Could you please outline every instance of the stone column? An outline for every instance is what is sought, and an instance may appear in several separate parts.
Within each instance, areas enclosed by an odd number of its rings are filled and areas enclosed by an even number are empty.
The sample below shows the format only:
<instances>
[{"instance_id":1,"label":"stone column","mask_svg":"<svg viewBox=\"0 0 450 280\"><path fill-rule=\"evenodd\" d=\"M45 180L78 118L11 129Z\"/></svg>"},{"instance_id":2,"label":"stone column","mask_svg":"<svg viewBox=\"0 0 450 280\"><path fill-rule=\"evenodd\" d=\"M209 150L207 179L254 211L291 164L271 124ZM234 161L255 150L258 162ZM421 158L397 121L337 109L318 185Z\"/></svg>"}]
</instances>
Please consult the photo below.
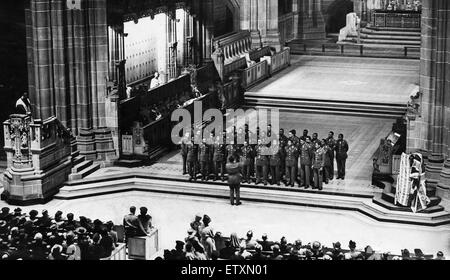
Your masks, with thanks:
<instances>
[{"instance_id":1,"label":"stone column","mask_svg":"<svg viewBox=\"0 0 450 280\"><path fill-rule=\"evenodd\" d=\"M298 28L298 34L297 38L304 40L316 40L325 39L326 35L325 28L325 23L321 8L321 0L298 0L298 6L302 9L299 11Z\"/></svg>"},{"instance_id":2,"label":"stone column","mask_svg":"<svg viewBox=\"0 0 450 280\"><path fill-rule=\"evenodd\" d=\"M213 40L214 30L214 1L212 0L204 0L203 2L202 0L203 6L202 12L203 16L202 16L204 23L204 28L203 32L204 40L204 45L203 43L204 48L203 50L204 60L209 61L211 60L212 38Z\"/></svg>"},{"instance_id":3,"label":"stone column","mask_svg":"<svg viewBox=\"0 0 450 280\"><path fill-rule=\"evenodd\" d=\"M420 91L422 95L421 114L415 120L410 122L408 128L408 151L412 152L416 150L425 150L429 151L429 163L426 168L427 184L427 188L437 188L437 193L439 196L449 198L450 180L450 161L447 160L450 154L450 79L449 71L450 59L447 55L450 49L450 45L448 42L448 32L450 29L450 2L446 0L426 0L422 2L423 6L422 11L422 39L420 73Z\"/></svg>"},{"instance_id":4,"label":"stone column","mask_svg":"<svg viewBox=\"0 0 450 280\"><path fill-rule=\"evenodd\" d=\"M158 26L159 34L157 42L156 40L157 50L157 70L160 74L160 76L165 83L168 79L168 66L169 38L169 27L168 29L170 19L167 14L167 7L159 7L156 11L154 18L155 26Z\"/></svg>"}]
</instances>

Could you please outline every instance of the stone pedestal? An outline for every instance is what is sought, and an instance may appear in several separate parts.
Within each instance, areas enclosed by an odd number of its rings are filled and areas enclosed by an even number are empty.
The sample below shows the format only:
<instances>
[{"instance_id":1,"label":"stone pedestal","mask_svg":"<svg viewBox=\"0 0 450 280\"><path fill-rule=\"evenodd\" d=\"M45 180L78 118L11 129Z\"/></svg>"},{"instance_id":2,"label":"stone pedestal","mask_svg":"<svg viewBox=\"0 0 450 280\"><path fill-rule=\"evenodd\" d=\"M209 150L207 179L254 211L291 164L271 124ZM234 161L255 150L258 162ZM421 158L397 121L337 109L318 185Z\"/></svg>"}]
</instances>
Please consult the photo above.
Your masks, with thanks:
<instances>
[{"instance_id":1,"label":"stone pedestal","mask_svg":"<svg viewBox=\"0 0 450 280\"><path fill-rule=\"evenodd\" d=\"M436 191L437 196L442 197L440 198L450 199L450 158L448 158L444 164L444 166L441 172L439 181L437 185L437 193Z\"/></svg>"},{"instance_id":2,"label":"stone pedestal","mask_svg":"<svg viewBox=\"0 0 450 280\"><path fill-rule=\"evenodd\" d=\"M433 189L437 188L440 178L441 173L444 163L445 159L443 155L442 154L432 153L428 158L428 163L425 168L426 184L427 189Z\"/></svg>"},{"instance_id":3,"label":"stone pedestal","mask_svg":"<svg viewBox=\"0 0 450 280\"><path fill-rule=\"evenodd\" d=\"M34 121L29 117L21 115L13 115L10 119L4 123L5 150L7 154L8 162L8 167L4 174L4 191L1 196L1 198L11 204L22 205L26 205L38 203L44 203L59 191L59 187L66 181L71 170L71 136L58 120L54 117L42 122L38 120Z\"/></svg>"}]
</instances>

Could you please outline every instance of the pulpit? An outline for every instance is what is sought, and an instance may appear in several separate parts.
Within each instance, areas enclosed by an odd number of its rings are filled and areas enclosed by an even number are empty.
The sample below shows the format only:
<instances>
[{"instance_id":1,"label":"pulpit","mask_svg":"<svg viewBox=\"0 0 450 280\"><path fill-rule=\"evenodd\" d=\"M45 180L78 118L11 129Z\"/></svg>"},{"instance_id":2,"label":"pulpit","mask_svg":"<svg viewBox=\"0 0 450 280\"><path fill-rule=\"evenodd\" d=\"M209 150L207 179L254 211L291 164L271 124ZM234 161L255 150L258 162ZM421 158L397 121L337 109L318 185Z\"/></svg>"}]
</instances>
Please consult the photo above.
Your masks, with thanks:
<instances>
[{"instance_id":1,"label":"pulpit","mask_svg":"<svg viewBox=\"0 0 450 280\"><path fill-rule=\"evenodd\" d=\"M128 238L128 255L129 259L144 260L150 260L159 250L159 232L157 228L153 228L148 236L140 237L136 237Z\"/></svg>"}]
</instances>

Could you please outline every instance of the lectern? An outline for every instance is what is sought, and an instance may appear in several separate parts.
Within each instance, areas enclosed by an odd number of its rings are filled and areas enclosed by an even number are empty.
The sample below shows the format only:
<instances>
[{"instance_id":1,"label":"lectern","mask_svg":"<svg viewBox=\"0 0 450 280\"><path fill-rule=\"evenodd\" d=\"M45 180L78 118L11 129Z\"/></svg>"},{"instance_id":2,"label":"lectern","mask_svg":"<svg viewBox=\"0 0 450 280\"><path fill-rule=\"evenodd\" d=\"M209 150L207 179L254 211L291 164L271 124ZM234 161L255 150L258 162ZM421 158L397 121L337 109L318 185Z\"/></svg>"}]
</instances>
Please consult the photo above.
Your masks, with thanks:
<instances>
[{"instance_id":1,"label":"lectern","mask_svg":"<svg viewBox=\"0 0 450 280\"><path fill-rule=\"evenodd\" d=\"M159 232L157 228L153 228L148 236L128 238L128 255L129 259L144 260L150 260L152 256L156 254L159 250Z\"/></svg>"}]
</instances>

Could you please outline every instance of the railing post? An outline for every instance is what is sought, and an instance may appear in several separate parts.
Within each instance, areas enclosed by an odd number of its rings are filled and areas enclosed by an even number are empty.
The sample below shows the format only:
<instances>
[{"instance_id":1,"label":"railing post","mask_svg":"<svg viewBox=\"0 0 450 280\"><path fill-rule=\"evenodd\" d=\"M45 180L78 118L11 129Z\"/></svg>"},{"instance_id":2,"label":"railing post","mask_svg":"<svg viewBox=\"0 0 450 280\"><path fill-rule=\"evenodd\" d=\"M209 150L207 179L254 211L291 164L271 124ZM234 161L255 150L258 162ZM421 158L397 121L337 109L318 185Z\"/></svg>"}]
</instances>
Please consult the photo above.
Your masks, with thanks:
<instances>
[{"instance_id":1,"label":"railing post","mask_svg":"<svg viewBox=\"0 0 450 280\"><path fill-rule=\"evenodd\" d=\"M404 56L407 57L408 55L408 47L405 46L404 49Z\"/></svg>"},{"instance_id":2,"label":"railing post","mask_svg":"<svg viewBox=\"0 0 450 280\"><path fill-rule=\"evenodd\" d=\"M340 46L341 50L341 54L344 54L344 45L342 45Z\"/></svg>"},{"instance_id":3,"label":"railing post","mask_svg":"<svg viewBox=\"0 0 450 280\"><path fill-rule=\"evenodd\" d=\"M325 53L325 44L322 44L322 52Z\"/></svg>"},{"instance_id":4,"label":"railing post","mask_svg":"<svg viewBox=\"0 0 450 280\"><path fill-rule=\"evenodd\" d=\"M360 45L360 55L363 56L363 51L364 45Z\"/></svg>"}]
</instances>

